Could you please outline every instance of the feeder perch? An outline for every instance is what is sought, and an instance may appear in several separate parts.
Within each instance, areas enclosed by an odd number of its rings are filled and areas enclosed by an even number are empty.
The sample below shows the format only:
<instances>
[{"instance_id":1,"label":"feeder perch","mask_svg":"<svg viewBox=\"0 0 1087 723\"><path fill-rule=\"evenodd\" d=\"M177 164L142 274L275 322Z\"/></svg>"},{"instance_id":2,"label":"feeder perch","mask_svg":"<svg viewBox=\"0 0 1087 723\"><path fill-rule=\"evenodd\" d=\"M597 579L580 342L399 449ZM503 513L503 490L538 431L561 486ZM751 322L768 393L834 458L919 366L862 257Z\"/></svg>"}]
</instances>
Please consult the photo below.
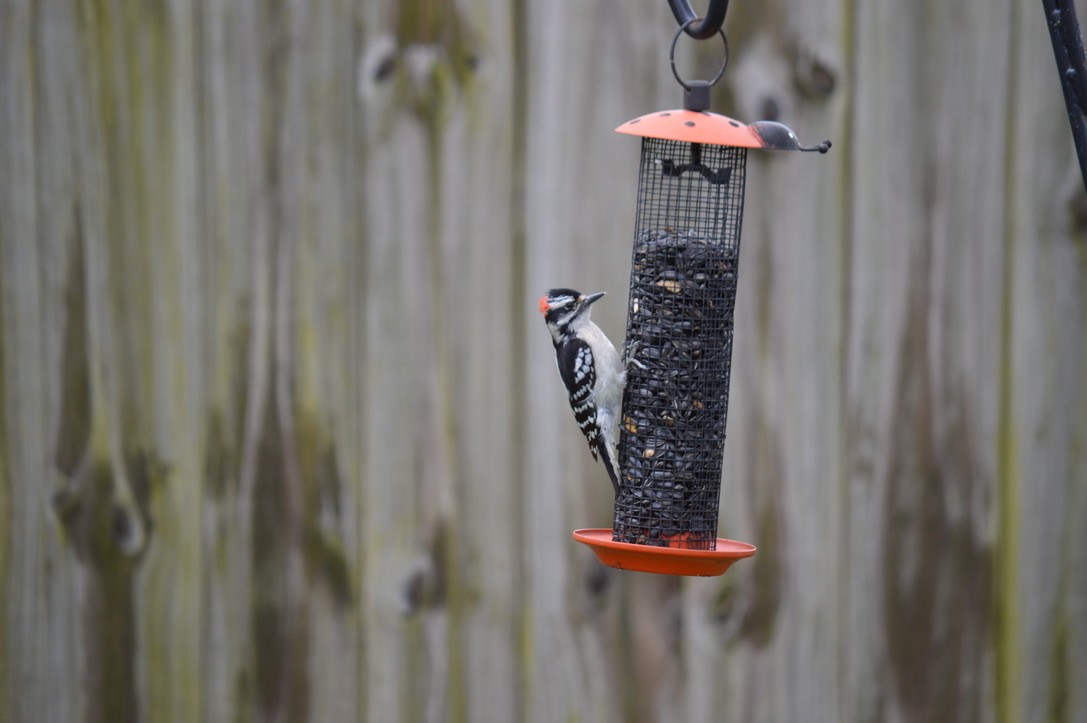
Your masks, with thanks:
<instances>
[{"instance_id":1,"label":"feeder perch","mask_svg":"<svg viewBox=\"0 0 1087 723\"><path fill-rule=\"evenodd\" d=\"M794 132L780 123L764 121L749 125L708 111L709 87L720 78L725 65L713 81L684 82L684 108L647 114L618 126L617 132L642 137L625 341L630 359L623 401L619 444L620 488L615 501L613 529L577 530L573 537L590 546L604 564L623 569L678 575L720 575L736 560L756 554L754 545L716 537L726 425L747 149L827 151L830 141L811 147L801 146Z\"/></svg>"}]
</instances>

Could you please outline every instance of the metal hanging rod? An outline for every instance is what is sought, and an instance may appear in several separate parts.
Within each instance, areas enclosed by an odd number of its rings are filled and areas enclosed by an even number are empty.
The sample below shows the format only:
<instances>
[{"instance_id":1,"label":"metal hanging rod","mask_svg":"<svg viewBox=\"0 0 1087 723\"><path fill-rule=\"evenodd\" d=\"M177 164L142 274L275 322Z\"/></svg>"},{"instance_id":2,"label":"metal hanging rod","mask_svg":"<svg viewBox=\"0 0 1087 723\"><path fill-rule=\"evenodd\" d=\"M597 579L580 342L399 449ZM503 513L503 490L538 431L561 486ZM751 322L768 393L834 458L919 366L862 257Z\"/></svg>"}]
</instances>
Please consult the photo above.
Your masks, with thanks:
<instances>
[{"instance_id":1,"label":"metal hanging rod","mask_svg":"<svg viewBox=\"0 0 1087 723\"><path fill-rule=\"evenodd\" d=\"M1073 0L1042 0L1063 90L1078 160L1085 187L1087 189L1087 105L1087 60Z\"/></svg>"},{"instance_id":2,"label":"metal hanging rod","mask_svg":"<svg viewBox=\"0 0 1087 723\"><path fill-rule=\"evenodd\" d=\"M710 0L706 13L701 22L697 23L692 22L698 18L691 6L689 0L668 0L671 9L677 21L688 35L695 39L702 40L710 38L717 34L723 24L728 6L728 0Z\"/></svg>"}]
</instances>

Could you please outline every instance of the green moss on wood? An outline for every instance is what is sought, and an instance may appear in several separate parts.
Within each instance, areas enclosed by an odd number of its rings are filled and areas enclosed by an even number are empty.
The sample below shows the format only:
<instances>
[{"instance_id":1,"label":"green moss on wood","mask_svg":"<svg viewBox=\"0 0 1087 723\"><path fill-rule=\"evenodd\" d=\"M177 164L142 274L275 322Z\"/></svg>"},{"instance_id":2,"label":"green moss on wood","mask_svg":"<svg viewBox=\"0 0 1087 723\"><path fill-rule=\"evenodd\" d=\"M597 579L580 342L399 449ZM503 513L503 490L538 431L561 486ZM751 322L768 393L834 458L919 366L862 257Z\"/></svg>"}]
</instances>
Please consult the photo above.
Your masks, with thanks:
<instances>
[{"instance_id":1,"label":"green moss on wood","mask_svg":"<svg viewBox=\"0 0 1087 723\"><path fill-rule=\"evenodd\" d=\"M126 519L128 511L116 504L114 471L106 460L97 457L92 459L86 475L77 482L78 505L70 520L69 536L74 550L87 569L83 614L85 667L87 674L84 684L88 703L87 720L94 722L137 721L138 707L136 657L135 611L133 581L139 558L125 553L123 540L134 521Z\"/></svg>"},{"instance_id":2,"label":"green moss on wood","mask_svg":"<svg viewBox=\"0 0 1087 723\"><path fill-rule=\"evenodd\" d=\"M83 230L78 206L76 210L76 235L69 261L68 277L64 293L64 321L62 343L60 391L61 389L61 404L55 464L61 473L70 476L74 474L87 449L91 425L89 367L86 310L86 292Z\"/></svg>"},{"instance_id":3,"label":"green moss on wood","mask_svg":"<svg viewBox=\"0 0 1087 723\"><path fill-rule=\"evenodd\" d=\"M739 577L735 575L724 575L718 580L714 582L714 591L707 601L707 614L714 621L718 623L725 623L736 611L736 605L740 595Z\"/></svg>"},{"instance_id":4,"label":"green moss on wood","mask_svg":"<svg viewBox=\"0 0 1087 723\"><path fill-rule=\"evenodd\" d=\"M1011 393L1010 372L1002 372L1001 409L999 424L997 495L998 514L996 550L994 572L996 584L995 645L996 655L995 666L998 719L1002 721L1017 721L1021 711L1019 700L1021 647L1019 639L1018 570L1020 513L1018 496L1019 486L1017 442L1014 438L1010 397ZM1010 349L1007 349L1003 367L1010 367Z\"/></svg>"},{"instance_id":5,"label":"green moss on wood","mask_svg":"<svg viewBox=\"0 0 1087 723\"><path fill-rule=\"evenodd\" d=\"M1050 721L1064 721L1072 719L1072 712L1069 708L1070 684L1070 672L1068 642L1069 634L1067 616L1062 606L1052 624L1052 635L1050 669L1048 680L1046 719Z\"/></svg>"},{"instance_id":6,"label":"green moss on wood","mask_svg":"<svg viewBox=\"0 0 1087 723\"><path fill-rule=\"evenodd\" d=\"M1020 551L1019 464L1014 405L1013 304L1015 297L1015 213L1017 189L1011 179L1005 187L1003 259L998 376L997 467L996 494L997 516L996 546L993 573L995 589L994 631L996 711L998 721L1009 723L1020 719L1020 661L1022 652L1019 637L1019 592L1018 556ZM1014 148L1017 134L1018 114L1015 104L1009 103L1005 115L1006 148ZM1005 178L1015 179L1015 153L1005 153ZM1011 58L1018 54L1018 32L1009 33ZM1016 97L1015 74L1009 74L1006 91L1009 98Z\"/></svg>"},{"instance_id":7,"label":"green moss on wood","mask_svg":"<svg viewBox=\"0 0 1087 723\"><path fill-rule=\"evenodd\" d=\"M298 483L285 452L282 422L277 415L278 405L268 403L260 423L253 516L261 523L253 526L252 632L255 651L254 691L261 717L300 720L308 706L309 684L304 665L308 643L307 631L309 608L303 593L290 571L299 537L300 513L294 485Z\"/></svg>"},{"instance_id":8,"label":"green moss on wood","mask_svg":"<svg viewBox=\"0 0 1087 723\"><path fill-rule=\"evenodd\" d=\"M10 572L9 568L10 536L13 529L11 517L11 480L7 455L9 440L7 425L6 365L5 330L0 327L0 701L11 701L9 682L11 675L9 666L15 658L7 640L9 587ZM5 314L5 298L4 270L0 268L0 319L7 318ZM0 252L8 248L3 232L4 225L0 222ZM1 708L7 712L11 709Z\"/></svg>"},{"instance_id":9,"label":"green moss on wood","mask_svg":"<svg viewBox=\"0 0 1087 723\"><path fill-rule=\"evenodd\" d=\"M400 49L415 48L428 48L435 52L425 77L414 76L402 69L397 74L397 96L399 104L408 110L427 126L435 128L442 126L457 95L468 88L477 62L474 39L468 25L452 0L410 0L395 4L394 30Z\"/></svg>"},{"instance_id":10,"label":"green moss on wood","mask_svg":"<svg viewBox=\"0 0 1087 723\"><path fill-rule=\"evenodd\" d=\"M352 605L354 596L351 568L342 545L336 540L329 538L313 521L307 521L303 534L302 542L307 571L312 579L325 585L336 603L345 608Z\"/></svg>"},{"instance_id":11,"label":"green moss on wood","mask_svg":"<svg viewBox=\"0 0 1087 723\"><path fill-rule=\"evenodd\" d=\"M294 429L302 497L301 542L307 576L313 582L325 585L336 603L344 607L351 606L354 597L351 567L340 537L343 521L340 505L343 493L342 482L335 445L331 436L319 426L317 414L298 410L294 422Z\"/></svg>"},{"instance_id":12,"label":"green moss on wood","mask_svg":"<svg viewBox=\"0 0 1087 723\"><path fill-rule=\"evenodd\" d=\"M784 544L781 526L780 494L771 494L765 499L758 516L759 521L757 532L761 550L753 561L751 603L740 630L740 636L760 648L767 646L772 639L783 594L784 579Z\"/></svg>"}]
</instances>

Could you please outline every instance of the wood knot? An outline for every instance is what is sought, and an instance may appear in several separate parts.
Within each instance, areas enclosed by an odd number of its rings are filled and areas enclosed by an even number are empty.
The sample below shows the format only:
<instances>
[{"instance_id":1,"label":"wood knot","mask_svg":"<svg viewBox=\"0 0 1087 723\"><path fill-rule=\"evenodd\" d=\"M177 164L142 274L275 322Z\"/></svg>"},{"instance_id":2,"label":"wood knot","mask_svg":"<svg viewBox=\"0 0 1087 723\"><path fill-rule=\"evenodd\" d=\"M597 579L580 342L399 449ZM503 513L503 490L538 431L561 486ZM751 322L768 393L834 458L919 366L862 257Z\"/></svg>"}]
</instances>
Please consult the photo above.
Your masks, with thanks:
<instances>
[{"instance_id":1,"label":"wood knot","mask_svg":"<svg viewBox=\"0 0 1087 723\"><path fill-rule=\"evenodd\" d=\"M816 52L802 48L797 51L793 66L793 79L796 90L803 96L812 100L822 100L830 96L835 90L837 83L837 70Z\"/></svg>"}]
</instances>

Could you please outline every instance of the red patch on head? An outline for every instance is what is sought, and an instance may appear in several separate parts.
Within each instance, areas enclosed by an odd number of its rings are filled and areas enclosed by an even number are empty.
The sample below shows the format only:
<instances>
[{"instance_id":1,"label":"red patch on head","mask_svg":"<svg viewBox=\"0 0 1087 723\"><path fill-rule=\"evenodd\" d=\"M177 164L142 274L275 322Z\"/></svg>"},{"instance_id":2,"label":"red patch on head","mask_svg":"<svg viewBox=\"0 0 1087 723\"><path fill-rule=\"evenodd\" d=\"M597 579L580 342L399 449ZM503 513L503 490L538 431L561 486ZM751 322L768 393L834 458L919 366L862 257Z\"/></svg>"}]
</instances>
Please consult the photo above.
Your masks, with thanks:
<instances>
[{"instance_id":1,"label":"red patch on head","mask_svg":"<svg viewBox=\"0 0 1087 723\"><path fill-rule=\"evenodd\" d=\"M545 296L541 296L538 302L538 307L541 314L546 315L550 308L547 297Z\"/></svg>"}]
</instances>

